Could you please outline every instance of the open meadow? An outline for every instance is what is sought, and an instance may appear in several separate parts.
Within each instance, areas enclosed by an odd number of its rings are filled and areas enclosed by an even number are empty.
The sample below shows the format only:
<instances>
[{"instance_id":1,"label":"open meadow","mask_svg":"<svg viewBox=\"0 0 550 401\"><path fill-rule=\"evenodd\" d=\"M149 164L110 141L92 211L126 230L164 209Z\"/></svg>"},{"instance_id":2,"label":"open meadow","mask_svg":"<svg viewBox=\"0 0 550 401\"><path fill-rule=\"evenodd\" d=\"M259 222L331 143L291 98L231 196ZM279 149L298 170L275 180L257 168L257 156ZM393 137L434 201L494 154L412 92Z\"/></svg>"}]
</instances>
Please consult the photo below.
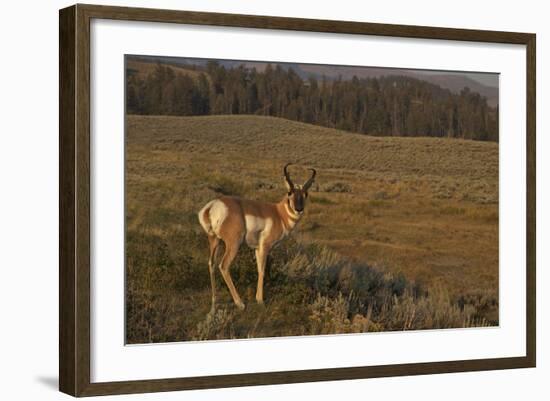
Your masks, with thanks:
<instances>
[{"instance_id":1,"label":"open meadow","mask_svg":"<svg viewBox=\"0 0 550 401\"><path fill-rule=\"evenodd\" d=\"M182 117L128 115L126 137L126 293L127 343L138 343L441 328L498 325L498 143L442 138L373 137L267 116L233 115ZM208 240L196 217L203 204L224 194L276 202L285 195L282 166L292 162L292 177L301 184L308 176L307 168L314 167L318 171L302 219L292 234L269 254L265 286L265 306L256 305L255 294L257 274L253 251L243 244L231 268L231 276L247 307L243 312L234 306L228 291L218 273L218 308L212 313L208 267Z\"/></svg>"}]
</instances>

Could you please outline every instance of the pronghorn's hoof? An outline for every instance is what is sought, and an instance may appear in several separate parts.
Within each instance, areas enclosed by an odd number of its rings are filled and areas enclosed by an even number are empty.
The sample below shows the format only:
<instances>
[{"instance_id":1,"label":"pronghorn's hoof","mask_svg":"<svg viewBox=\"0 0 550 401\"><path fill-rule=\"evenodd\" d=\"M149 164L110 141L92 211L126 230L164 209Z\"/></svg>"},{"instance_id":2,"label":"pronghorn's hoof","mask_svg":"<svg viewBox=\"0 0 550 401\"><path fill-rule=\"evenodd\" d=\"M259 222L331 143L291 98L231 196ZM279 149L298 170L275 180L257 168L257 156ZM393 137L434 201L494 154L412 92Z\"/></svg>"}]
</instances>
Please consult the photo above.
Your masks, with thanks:
<instances>
[{"instance_id":1,"label":"pronghorn's hoof","mask_svg":"<svg viewBox=\"0 0 550 401\"><path fill-rule=\"evenodd\" d=\"M245 306L246 307L244 303L241 302L241 303L236 304L237 308L242 311L243 310L245 310Z\"/></svg>"},{"instance_id":2,"label":"pronghorn's hoof","mask_svg":"<svg viewBox=\"0 0 550 401\"><path fill-rule=\"evenodd\" d=\"M264 307L265 305L263 300L257 299L257 302L258 306Z\"/></svg>"}]
</instances>

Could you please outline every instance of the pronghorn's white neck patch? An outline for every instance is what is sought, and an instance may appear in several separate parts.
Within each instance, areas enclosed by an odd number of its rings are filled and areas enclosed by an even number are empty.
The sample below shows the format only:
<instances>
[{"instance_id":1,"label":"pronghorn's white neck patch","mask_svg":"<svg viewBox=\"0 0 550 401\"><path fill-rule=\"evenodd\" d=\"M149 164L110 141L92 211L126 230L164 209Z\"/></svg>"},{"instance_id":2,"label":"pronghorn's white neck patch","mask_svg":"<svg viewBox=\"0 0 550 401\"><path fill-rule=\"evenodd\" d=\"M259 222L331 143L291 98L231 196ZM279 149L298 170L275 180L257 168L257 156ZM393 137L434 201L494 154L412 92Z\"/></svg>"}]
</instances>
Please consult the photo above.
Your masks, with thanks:
<instances>
[{"instance_id":1,"label":"pronghorn's white neck patch","mask_svg":"<svg viewBox=\"0 0 550 401\"><path fill-rule=\"evenodd\" d=\"M290 207L289 202L285 202L285 209L287 213L291 218L292 220L290 224L292 229L296 223L296 222L299 218L300 220L301 214L296 212Z\"/></svg>"}]
</instances>

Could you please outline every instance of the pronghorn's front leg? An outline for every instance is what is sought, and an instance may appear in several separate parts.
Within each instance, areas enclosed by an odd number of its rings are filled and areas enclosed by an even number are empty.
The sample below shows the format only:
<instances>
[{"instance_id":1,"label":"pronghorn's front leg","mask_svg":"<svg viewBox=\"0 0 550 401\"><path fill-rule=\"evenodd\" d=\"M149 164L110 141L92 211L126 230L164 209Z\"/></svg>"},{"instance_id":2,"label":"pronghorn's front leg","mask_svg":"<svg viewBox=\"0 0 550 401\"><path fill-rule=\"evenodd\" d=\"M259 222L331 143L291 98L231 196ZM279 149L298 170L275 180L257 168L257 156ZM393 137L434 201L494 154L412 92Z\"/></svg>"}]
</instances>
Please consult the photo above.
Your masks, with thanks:
<instances>
[{"instance_id":1,"label":"pronghorn's front leg","mask_svg":"<svg viewBox=\"0 0 550 401\"><path fill-rule=\"evenodd\" d=\"M266 244L261 244L255 251L255 255L257 263L258 277L256 299L259 304L263 304L263 290L265 270L267 258L269 252L269 248Z\"/></svg>"}]
</instances>

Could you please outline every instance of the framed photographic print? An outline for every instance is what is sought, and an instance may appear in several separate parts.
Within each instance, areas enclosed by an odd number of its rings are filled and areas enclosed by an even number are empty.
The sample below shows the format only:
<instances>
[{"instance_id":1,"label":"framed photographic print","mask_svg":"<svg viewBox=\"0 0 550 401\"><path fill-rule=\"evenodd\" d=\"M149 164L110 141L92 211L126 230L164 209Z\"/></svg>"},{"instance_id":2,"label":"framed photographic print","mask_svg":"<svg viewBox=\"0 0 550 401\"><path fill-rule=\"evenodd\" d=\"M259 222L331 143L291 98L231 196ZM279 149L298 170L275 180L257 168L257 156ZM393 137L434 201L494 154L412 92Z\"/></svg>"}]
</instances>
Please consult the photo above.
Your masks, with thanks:
<instances>
[{"instance_id":1,"label":"framed photographic print","mask_svg":"<svg viewBox=\"0 0 550 401\"><path fill-rule=\"evenodd\" d=\"M83 396L532 367L536 366L535 266L535 34L82 5L60 10L60 391L76 396Z\"/></svg>"}]
</instances>

